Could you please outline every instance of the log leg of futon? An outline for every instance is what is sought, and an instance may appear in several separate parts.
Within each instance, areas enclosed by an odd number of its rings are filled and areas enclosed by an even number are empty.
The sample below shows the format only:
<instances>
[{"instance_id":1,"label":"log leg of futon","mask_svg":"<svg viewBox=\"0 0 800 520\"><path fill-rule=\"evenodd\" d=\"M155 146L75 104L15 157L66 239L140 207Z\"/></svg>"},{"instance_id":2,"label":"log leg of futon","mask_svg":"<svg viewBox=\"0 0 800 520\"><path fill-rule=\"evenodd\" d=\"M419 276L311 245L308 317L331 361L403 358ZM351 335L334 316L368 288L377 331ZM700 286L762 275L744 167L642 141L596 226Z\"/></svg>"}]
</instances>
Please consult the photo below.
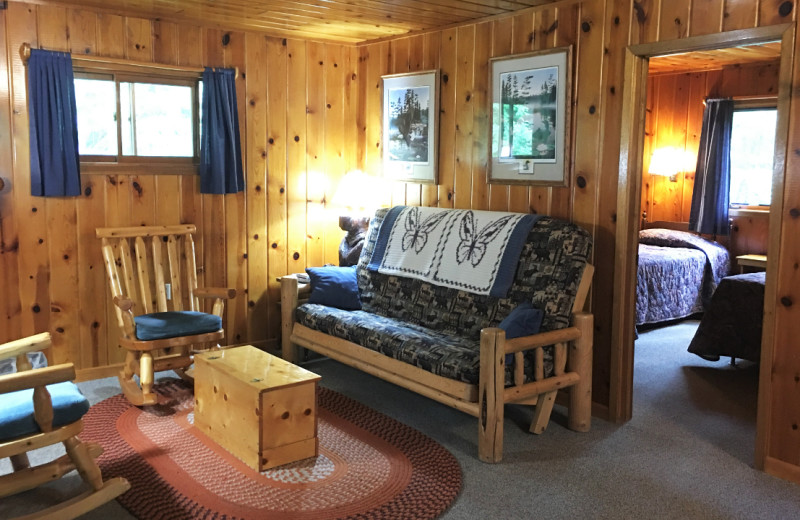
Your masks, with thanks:
<instances>
[{"instance_id":1,"label":"log leg of futon","mask_svg":"<svg viewBox=\"0 0 800 520\"><path fill-rule=\"evenodd\" d=\"M580 378L578 382L570 388L570 400L568 416L568 427L573 430L583 432L588 432L591 424L592 396L593 315L586 313L576 313L573 318L573 323L581 332L581 337L569 344L568 370L579 374Z\"/></svg>"},{"instance_id":2,"label":"log leg of futon","mask_svg":"<svg viewBox=\"0 0 800 520\"><path fill-rule=\"evenodd\" d=\"M486 328L481 331L480 342L479 408L479 459L485 462L495 463L502 461L503 441L505 364L504 344L506 332L498 328Z\"/></svg>"},{"instance_id":3,"label":"log leg of futon","mask_svg":"<svg viewBox=\"0 0 800 520\"><path fill-rule=\"evenodd\" d=\"M295 319L294 313L298 303L298 281L296 277L292 276L283 276L280 281L281 285L281 304L282 324L281 337L282 355L283 359L291 363L296 364L300 361L300 356L299 347L292 342L290 338L294 327Z\"/></svg>"}]
</instances>

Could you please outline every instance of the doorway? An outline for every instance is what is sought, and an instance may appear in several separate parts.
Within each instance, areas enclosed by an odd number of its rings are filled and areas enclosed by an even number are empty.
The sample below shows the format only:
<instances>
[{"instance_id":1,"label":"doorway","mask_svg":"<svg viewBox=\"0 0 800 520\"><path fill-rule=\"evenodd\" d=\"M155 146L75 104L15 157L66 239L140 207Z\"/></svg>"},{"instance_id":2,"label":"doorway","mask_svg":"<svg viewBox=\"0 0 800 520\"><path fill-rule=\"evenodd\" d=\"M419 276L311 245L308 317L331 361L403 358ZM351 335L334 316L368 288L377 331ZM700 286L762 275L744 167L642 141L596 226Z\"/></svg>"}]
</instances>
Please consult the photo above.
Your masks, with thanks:
<instances>
[{"instance_id":1,"label":"doorway","mask_svg":"<svg viewBox=\"0 0 800 520\"><path fill-rule=\"evenodd\" d=\"M696 51L734 47L777 41L781 41L778 101L778 112L773 173L773 201L770 212L768 257L776 258L780 257L780 219L783 198L774 195L783 193L791 76L791 61L794 42L792 24L779 25L627 47L625 62L625 97L623 105L619 171L615 271L613 314L611 368L610 417L618 422L628 421L632 415L633 391L633 352L635 323L635 294L639 220L641 209L642 178L648 61L652 57ZM767 268L759 386L755 463L758 468L763 468L766 444L767 405L770 389L769 367L772 363L775 297L777 280L775 270Z\"/></svg>"}]
</instances>

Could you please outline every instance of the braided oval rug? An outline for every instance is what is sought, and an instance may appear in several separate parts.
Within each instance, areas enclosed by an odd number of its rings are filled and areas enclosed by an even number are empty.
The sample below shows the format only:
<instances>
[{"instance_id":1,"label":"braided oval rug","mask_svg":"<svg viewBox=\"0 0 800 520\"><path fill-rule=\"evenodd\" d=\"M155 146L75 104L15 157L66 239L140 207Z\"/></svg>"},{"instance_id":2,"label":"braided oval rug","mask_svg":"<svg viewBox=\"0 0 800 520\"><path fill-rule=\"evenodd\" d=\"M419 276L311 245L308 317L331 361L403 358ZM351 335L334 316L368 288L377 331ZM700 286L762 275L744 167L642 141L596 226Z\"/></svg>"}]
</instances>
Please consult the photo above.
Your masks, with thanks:
<instances>
[{"instance_id":1,"label":"braided oval rug","mask_svg":"<svg viewBox=\"0 0 800 520\"><path fill-rule=\"evenodd\" d=\"M193 396L190 388L178 380L155 385L156 392L171 399L169 404L139 408L129 404L121 394L94 405L84 418L83 440L98 442L105 450L98 460L104 478L123 476L131 483L131 490L119 497L119 502L139 519L332 519L336 518L389 519L435 518L446 510L460 492L462 478L459 463L445 448L416 430L331 390L320 387L318 413L319 456L261 472L251 469L193 426Z\"/></svg>"}]
</instances>

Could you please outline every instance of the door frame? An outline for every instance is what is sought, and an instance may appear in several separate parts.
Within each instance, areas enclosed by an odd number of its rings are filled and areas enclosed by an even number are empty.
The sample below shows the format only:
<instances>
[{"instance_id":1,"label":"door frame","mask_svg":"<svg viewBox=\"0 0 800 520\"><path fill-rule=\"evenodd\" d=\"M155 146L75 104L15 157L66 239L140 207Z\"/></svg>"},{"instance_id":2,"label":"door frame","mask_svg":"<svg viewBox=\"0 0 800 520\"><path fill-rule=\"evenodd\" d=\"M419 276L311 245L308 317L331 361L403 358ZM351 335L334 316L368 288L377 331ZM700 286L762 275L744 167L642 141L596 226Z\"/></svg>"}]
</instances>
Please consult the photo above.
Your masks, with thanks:
<instances>
[{"instance_id":1,"label":"door frame","mask_svg":"<svg viewBox=\"0 0 800 520\"><path fill-rule=\"evenodd\" d=\"M780 236L785 176L785 162L788 134L795 24L789 23L751 29L738 30L688 38L628 46L625 52L625 89L623 102L620 149L614 272L620 274L614 278L609 411L610 420L617 422L629 421L632 417L636 274L641 193L647 86L649 58L685 52L716 49L776 41L781 41L777 120L770 215L768 257L773 259L773 266L779 260L781 251ZM759 386L755 462L756 467L763 469L769 438L771 384L770 375L773 358L777 269L767 267Z\"/></svg>"}]
</instances>

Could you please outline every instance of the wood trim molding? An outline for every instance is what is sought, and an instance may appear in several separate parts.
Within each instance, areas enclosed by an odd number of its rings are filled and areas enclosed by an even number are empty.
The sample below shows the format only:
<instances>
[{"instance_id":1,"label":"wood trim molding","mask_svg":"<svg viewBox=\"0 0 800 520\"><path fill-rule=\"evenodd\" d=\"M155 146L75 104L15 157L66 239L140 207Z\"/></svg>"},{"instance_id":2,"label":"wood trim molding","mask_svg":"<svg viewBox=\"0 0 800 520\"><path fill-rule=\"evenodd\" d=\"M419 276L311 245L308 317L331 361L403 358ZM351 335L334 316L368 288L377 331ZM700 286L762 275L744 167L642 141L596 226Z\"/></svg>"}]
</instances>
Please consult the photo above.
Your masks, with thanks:
<instances>
[{"instance_id":1,"label":"wood trim molding","mask_svg":"<svg viewBox=\"0 0 800 520\"><path fill-rule=\"evenodd\" d=\"M793 465L772 457L765 457L763 470L767 473L791 482L800 483L800 466Z\"/></svg>"},{"instance_id":2,"label":"wood trim molding","mask_svg":"<svg viewBox=\"0 0 800 520\"><path fill-rule=\"evenodd\" d=\"M783 196L786 177L786 150L789 138L789 125L792 90L792 73L795 43L794 28L791 24L782 32L781 54L779 74L779 86L777 106L778 113L775 138L775 151L773 165L773 174L772 197L769 215L769 238L767 256L773 259L772 267L767 266L765 292L758 394L755 453L754 465L759 469L765 469L769 448L772 419L772 371L775 345L776 309L776 299L779 270L775 266L780 262L781 252L781 235L784 203ZM800 478L800 469L796 465L797 474Z\"/></svg>"},{"instance_id":3,"label":"wood trim molding","mask_svg":"<svg viewBox=\"0 0 800 520\"><path fill-rule=\"evenodd\" d=\"M746 45L781 40L784 33L793 29L794 23L787 23L776 25L737 30L684 38L679 40L666 40L629 46L629 51L636 56L643 58L649 58L655 56L729 47L738 47Z\"/></svg>"}]
</instances>

